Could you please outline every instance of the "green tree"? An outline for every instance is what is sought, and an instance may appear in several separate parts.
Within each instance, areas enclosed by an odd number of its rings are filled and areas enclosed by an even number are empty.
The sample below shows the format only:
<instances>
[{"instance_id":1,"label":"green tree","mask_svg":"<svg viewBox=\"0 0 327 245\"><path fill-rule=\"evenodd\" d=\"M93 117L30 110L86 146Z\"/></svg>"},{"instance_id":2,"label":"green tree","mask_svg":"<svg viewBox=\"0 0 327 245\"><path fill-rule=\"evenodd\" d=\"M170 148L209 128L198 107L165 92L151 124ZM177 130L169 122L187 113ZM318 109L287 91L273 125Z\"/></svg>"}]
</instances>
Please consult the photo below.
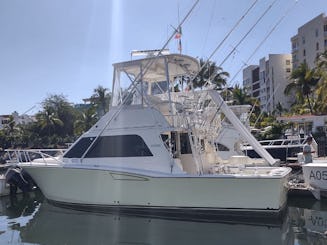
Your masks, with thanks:
<instances>
[{"instance_id":1,"label":"green tree","mask_svg":"<svg viewBox=\"0 0 327 245\"><path fill-rule=\"evenodd\" d=\"M326 51L318 56L316 60L316 75L319 79L317 86L317 88L315 91L317 98L315 105L315 109L321 114L326 114L327 112L327 49Z\"/></svg>"},{"instance_id":2,"label":"green tree","mask_svg":"<svg viewBox=\"0 0 327 245\"><path fill-rule=\"evenodd\" d=\"M253 104L253 98L247 94L244 88L242 88L238 85L236 85L232 91L233 97L233 104L236 105L240 105Z\"/></svg>"},{"instance_id":3,"label":"green tree","mask_svg":"<svg viewBox=\"0 0 327 245\"><path fill-rule=\"evenodd\" d=\"M94 125L98 119L95 107L90 107L86 109L79 112L77 120L75 122L74 128L75 136L80 136Z\"/></svg>"},{"instance_id":4,"label":"green tree","mask_svg":"<svg viewBox=\"0 0 327 245\"><path fill-rule=\"evenodd\" d=\"M299 104L303 105L306 98L307 104L308 106L311 114L313 114L313 110L311 102L310 95L312 95L313 89L316 85L318 81L318 80L315 74L315 70L314 69L310 69L306 63L302 63L298 68L293 70L290 76L290 78L291 82L287 85L284 91L285 94L288 95L293 91L295 92L295 96L297 100L296 103Z\"/></svg>"},{"instance_id":5,"label":"green tree","mask_svg":"<svg viewBox=\"0 0 327 245\"><path fill-rule=\"evenodd\" d=\"M62 125L63 127L63 122L59 119L55 112L49 107L45 108L44 109L42 112L38 113L36 117L38 122L41 129L42 130L44 130L48 136L50 136L55 133L56 127L57 126L61 127Z\"/></svg>"},{"instance_id":6,"label":"green tree","mask_svg":"<svg viewBox=\"0 0 327 245\"><path fill-rule=\"evenodd\" d=\"M49 95L42 103L43 110L36 114L36 129L38 127L40 140L38 140L37 144L41 144L43 148L47 146L48 147L52 147L56 145L63 145L67 141L71 141L74 137L74 124L76 116L76 111L63 95Z\"/></svg>"},{"instance_id":7,"label":"green tree","mask_svg":"<svg viewBox=\"0 0 327 245\"><path fill-rule=\"evenodd\" d=\"M99 85L98 87L94 89L94 92L92 96L91 97L91 102L95 107L96 108L100 118L102 116L109 110L110 97L110 94L108 93L108 89L103 87L104 86Z\"/></svg>"},{"instance_id":8,"label":"green tree","mask_svg":"<svg viewBox=\"0 0 327 245\"><path fill-rule=\"evenodd\" d=\"M200 59L200 67L203 67L202 68L199 73L193 80L193 87L196 88L201 88L206 85L210 84L214 84L215 88L216 89L220 89L224 86L226 85L226 81L229 76L229 73L224 71L221 67L217 66L215 62L209 61L207 62L202 59Z\"/></svg>"},{"instance_id":9,"label":"green tree","mask_svg":"<svg viewBox=\"0 0 327 245\"><path fill-rule=\"evenodd\" d=\"M285 112L286 112L286 108L285 110L280 102L278 102L275 108L272 113L273 115L277 115L276 114L280 116Z\"/></svg>"},{"instance_id":10,"label":"green tree","mask_svg":"<svg viewBox=\"0 0 327 245\"><path fill-rule=\"evenodd\" d=\"M15 148L17 146L21 146L23 142L22 137L22 130L16 123L13 115L10 115L9 120L4 129L4 134L6 135L7 145L10 145L11 148ZM15 111L13 114L16 113Z\"/></svg>"},{"instance_id":11,"label":"green tree","mask_svg":"<svg viewBox=\"0 0 327 245\"><path fill-rule=\"evenodd\" d=\"M45 112L46 112L52 117L52 121L56 120L54 119L60 119L55 122L54 123L55 133L58 135L62 136L73 135L74 133L74 123L76 115L75 114L76 110L74 108L71 103L69 103L66 97L62 95L50 95L49 97L45 99L42 103ZM59 122L61 121L62 123Z\"/></svg>"}]
</instances>

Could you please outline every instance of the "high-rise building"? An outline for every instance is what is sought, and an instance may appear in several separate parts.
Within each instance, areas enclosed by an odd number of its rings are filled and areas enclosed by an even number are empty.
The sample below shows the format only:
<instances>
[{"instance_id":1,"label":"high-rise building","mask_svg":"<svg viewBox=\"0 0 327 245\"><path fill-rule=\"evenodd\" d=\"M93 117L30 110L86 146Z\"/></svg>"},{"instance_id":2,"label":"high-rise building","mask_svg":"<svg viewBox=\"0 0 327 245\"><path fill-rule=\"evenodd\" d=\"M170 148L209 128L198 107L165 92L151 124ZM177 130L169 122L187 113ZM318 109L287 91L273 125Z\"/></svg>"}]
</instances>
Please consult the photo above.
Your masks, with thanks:
<instances>
[{"instance_id":1,"label":"high-rise building","mask_svg":"<svg viewBox=\"0 0 327 245\"><path fill-rule=\"evenodd\" d=\"M246 67L243 71L243 86L246 90L249 95L255 98L257 98L260 103L261 110L263 111L272 113L278 106L276 105L280 104L282 108L289 109L291 104L290 98L284 94L284 90L289 82L289 77L292 69L291 58L291 54L269 54L268 59L264 58L260 59L259 65L253 65Z\"/></svg>"},{"instance_id":2,"label":"high-rise building","mask_svg":"<svg viewBox=\"0 0 327 245\"><path fill-rule=\"evenodd\" d=\"M259 88L260 88L258 84L259 78L259 66L257 65L248 65L243 71L243 86L247 94L251 96L252 97L257 97L259 92Z\"/></svg>"},{"instance_id":3,"label":"high-rise building","mask_svg":"<svg viewBox=\"0 0 327 245\"><path fill-rule=\"evenodd\" d=\"M297 68L300 64L306 62L310 68L313 68L315 64L315 60L317 55L327 50L327 18L324 13L319 15L302 26L298 28L298 33L291 38L292 47L292 51L293 69Z\"/></svg>"}]
</instances>

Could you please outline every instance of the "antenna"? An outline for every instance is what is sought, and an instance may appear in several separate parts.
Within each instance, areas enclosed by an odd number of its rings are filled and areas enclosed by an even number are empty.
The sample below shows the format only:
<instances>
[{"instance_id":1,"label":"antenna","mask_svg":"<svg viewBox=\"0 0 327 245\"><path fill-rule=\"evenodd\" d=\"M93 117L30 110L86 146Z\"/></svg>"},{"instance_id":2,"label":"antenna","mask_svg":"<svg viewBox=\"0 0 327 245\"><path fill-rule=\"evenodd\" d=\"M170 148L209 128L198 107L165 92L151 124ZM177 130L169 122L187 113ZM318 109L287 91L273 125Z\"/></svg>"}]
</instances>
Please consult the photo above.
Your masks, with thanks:
<instances>
[{"instance_id":1,"label":"antenna","mask_svg":"<svg viewBox=\"0 0 327 245\"><path fill-rule=\"evenodd\" d=\"M217 46L214 50L210 55L205 63L200 68L198 74L197 73L195 77L194 75L194 79L198 76L204 67L208 64L210 60L213 56L218 50L226 40L232 33L246 16L250 11L256 4L258 1L259 0L255 0L242 16L238 20L228 33L224 38Z\"/></svg>"}]
</instances>

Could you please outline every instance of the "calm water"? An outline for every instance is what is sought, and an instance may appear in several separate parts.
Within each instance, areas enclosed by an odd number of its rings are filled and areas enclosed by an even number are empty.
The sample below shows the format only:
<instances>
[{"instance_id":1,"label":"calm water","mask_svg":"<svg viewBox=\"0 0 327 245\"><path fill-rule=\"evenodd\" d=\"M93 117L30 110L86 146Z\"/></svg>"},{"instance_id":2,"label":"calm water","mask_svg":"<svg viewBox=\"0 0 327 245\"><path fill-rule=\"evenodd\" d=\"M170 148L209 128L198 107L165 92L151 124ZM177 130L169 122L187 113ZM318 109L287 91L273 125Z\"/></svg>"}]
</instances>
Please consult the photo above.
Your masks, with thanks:
<instances>
[{"instance_id":1,"label":"calm water","mask_svg":"<svg viewBox=\"0 0 327 245\"><path fill-rule=\"evenodd\" d=\"M261 244L270 245L277 245L310 244L314 245L327 244L327 235L324 234L327 229L327 200L320 202L307 198L290 199L288 213L280 224L274 225L259 224L254 225L233 223L218 223L171 220L156 218L145 218L112 214L91 213L61 208L50 204L38 193L33 193L27 198L19 196L15 199L4 197L0 199L0 220L0 244L56 244L60 245L77 244L113 244L117 245L182 244L247 244L256 245Z\"/></svg>"}]
</instances>

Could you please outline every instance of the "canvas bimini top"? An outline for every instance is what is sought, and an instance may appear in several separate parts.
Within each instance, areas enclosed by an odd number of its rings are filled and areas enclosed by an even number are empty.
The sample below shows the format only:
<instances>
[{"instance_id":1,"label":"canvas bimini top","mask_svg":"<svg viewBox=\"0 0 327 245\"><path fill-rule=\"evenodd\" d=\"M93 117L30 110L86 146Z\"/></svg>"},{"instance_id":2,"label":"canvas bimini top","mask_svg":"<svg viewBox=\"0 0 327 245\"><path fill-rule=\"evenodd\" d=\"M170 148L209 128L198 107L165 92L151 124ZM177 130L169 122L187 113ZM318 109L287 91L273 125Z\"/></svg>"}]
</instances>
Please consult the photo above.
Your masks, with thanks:
<instances>
[{"instance_id":1,"label":"canvas bimini top","mask_svg":"<svg viewBox=\"0 0 327 245\"><path fill-rule=\"evenodd\" d=\"M167 74L170 80L176 77L187 74L192 75L196 75L199 71L200 68L198 60L192 57L186 55L178 54L169 54L156 57L133 60L125 62L117 63L113 64L115 71L123 71L130 76L135 78L139 76L139 80L141 77L144 81L151 82L163 81L167 79ZM168 69L169 74L165 73Z\"/></svg>"}]
</instances>

